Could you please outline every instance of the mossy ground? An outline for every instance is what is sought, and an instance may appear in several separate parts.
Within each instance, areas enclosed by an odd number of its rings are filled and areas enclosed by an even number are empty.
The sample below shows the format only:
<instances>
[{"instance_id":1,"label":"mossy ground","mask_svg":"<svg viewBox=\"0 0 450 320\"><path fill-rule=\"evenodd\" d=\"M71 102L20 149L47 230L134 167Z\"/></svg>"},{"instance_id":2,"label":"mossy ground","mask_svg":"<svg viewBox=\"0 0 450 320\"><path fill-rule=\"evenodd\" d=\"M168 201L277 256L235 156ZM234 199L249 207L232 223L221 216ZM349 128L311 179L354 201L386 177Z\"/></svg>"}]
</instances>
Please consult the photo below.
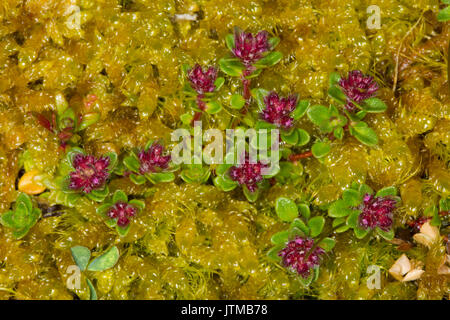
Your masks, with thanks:
<instances>
[{"instance_id":1,"label":"mossy ground","mask_svg":"<svg viewBox=\"0 0 450 320\"><path fill-rule=\"evenodd\" d=\"M145 195L146 209L134 220L128 236L121 238L96 215L94 202L84 199L61 216L41 219L23 240L13 240L10 230L0 226L0 299L88 299L89 290L82 280L82 289L71 291L66 288L67 267L74 264L70 252L71 246L84 245L98 254L113 244L118 246L122 257L113 269L90 274L101 299L292 299L314 298L329 299L441 299L450 295L449 279L436 274L435 266L442 255L441 248L414 247L407 254L426 263L426 274L416 283L400 283L389 277L386 271L401 254L394 245L377 239L358 241L346 235L337 236L337 246L327 257L317 282L307 289L303 288L297 277L267 259L265 254L270 246L270 236L283 228L273 209L276 197L286 196L292 199L312 199L317 208L334 200L354 181L367 183L374 188L395 185L400 188L403 204L396 216L396 226L402 226L408 217L419 217L429 205L450 194L450 96L446 71L450 24L436 22L439 0L304 0L214 1L96 0L61 1L51 0L2 0L0 9L0 212L6 211L17 197L16 180L22 166L21 155L27 150L36 169L53 175L63 154L56 137L39 125L30 112L48 112L56 109L54 96L62 91L75 111L84 111L83 99L90 93L99 97L91 109L101 113L101 120L82 133L82 145L88 152L99 155L108 151L122 152L143 145L151 138L168 139L170 132L180 124L179 116L185 112L180 92L180 68L183 63L213 65L227 52L223 39L235 25L250 31L266 30L282 39L278 48L285 58L278 65L265 71L252 85L287 94L292 92L318 103L327 103L328 75L334 71L344 74L356 68L374 76L382 88L379 95L388 105L387 113L368 116L370 126L377 132L380 142L376 148L365 147L350 137L335 143L323 164L314 159L302 160L303 175L290 185L275 185L254 204L249 204L239 190L228 193L221 192L210 183L206 185L186 184L180 180L152 187L135 185L126 178L111 180L110 190L123 189L128 195ZM382 266L382 289L367 290L367 265ZM370 31L366 25L368 5L381 7L382 29ZM81 29L67 28L67 9L73 3L81 8ZM225 128L233 115L223 111L219 116L205 119L209 127ZM197 14L198 21L176 21L174 14ZM230 91L238 90L239 82L230 79L226 84ZM298 125L316 135L310 123L305 120Z\"/></svg>"}]
</instances>

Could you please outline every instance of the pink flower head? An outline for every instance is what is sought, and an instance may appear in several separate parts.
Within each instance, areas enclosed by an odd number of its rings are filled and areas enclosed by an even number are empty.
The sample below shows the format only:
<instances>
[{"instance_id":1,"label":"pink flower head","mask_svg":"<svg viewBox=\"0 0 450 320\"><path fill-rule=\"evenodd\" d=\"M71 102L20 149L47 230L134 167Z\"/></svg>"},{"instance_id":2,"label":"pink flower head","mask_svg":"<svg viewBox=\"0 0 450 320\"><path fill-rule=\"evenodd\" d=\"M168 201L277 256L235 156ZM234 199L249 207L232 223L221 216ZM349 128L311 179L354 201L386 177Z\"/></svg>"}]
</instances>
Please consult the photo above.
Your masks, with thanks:
<instances>
[{"instance_id":1,"label":"pink flower head","mask_svg":"<svg viewBox=\"0 0 450 320\"><path fill-rule=\"evenodd\" d=\"M342 78L339 82L340 87L342 88L347 97L347 103L345 107L348 111L354 112L358 108L351 102L353 101L359 104L363 101L374 96L377 91L378 91L379 87L373 78L373 77L364 75L361 71L357 70L349 72L348 78Z\"/></svg>"},{"instance_id":2,"label":"pink flower head","mask_svg":"<svg viewBox=\"0 0 450 320\"><path fill-rule=\"evenodd\" d=\"M138 157L140 161L140 166L139 170L140 174L151 173L160 171L162 169L166 169L168 166L171 159L171 155L164 155L164 147L156 142L151 145L147 151L143 150L139 153Z\"/></svg>"},{"instance_id":3,"label":"pink flower head","mask_svg":"<svg viewBox=\"0 0 450 320\"><path fill-rule=\"evenodd\" d=\"M135 216L136 212L136 208L133 206L127 203L123 202L117 202L110 208L107 214L111 219L118 219L116 224L120 227L124 227L128 225L130 221L129 219L134 216Z\"/></svg>"},{"instance_id":4,"label":"pink flower head","mask_svg":"<svg viewBox=\"0 0 450 320\"><path fill-rule=\"evenodd\" d=\"M237 182L241 185L246 185L248 189L252 192L256 191L257 187L257 183L263 180L261 172L262 168L268 167L267 166L259 162L252 164L249 160L248 153L245 156L245 162L236 166L231 167L229 170L229 175L232 180Z\"/></svg>"},{"instance_id":5,"label":"pink flower head","mask_svg":"<svg viewBox=\"0 0 450 320\"><path fill-rule=\"evenodd\" d=\"M282 258L282 262L284 266L290 268L295 271L304 278L308 278L310 274L312 268L319 266L320 264L321 257L325 252L322 248L317 246L313 249L314 244L314 240L310 238L303 238L298 236L293 240L288 242L285 248L280 251L278 255Z\"/></svg>"},{"instance_id":6,"label":"pink flower head","mask_svg":"<svg viewBox=\"0 0 450 320\"><path fill-rule=\"evenodd\" d=\"M261 118L265 121L274 124L278 127L285 129L289 129L293 124L294 119L290 115L292 111L296 108L297 102L297 97L293 95L286 98L279 97L277 93L271 92L264 98L264 102L267 108L260 113Z\"/></svg>"},{"instance_id":7,"label":"pink flower head","mask_svg":"<svg viewBox=\"0 0 450 320\"><path fill-rule=\"evenodd\" d=\"M207 71L203 71L202 67L198 64L196 64L193 69L189 70L188 76L190 83L192 87L197 93L201 95L205 93L212 92L214 91L216 87L214 83L217 77L217 69L213 67L208 67Z\"/></svg>"},{"instance_id":8,"label":"pink flower head","mask_svg":"<svg viewBox=\"0 0 450 320\"><path fill-rule=\"evenodd\" d=\"M85 193L90 193L94 189L102 188L109 176L108 167L110 163L109 157L103 157L97 158L91 155L84 155L80 153L74 156L72 165L76 170L70 173L70 179L69 188L75 190L80 190Z\"/></svg>"},{"instance_id":9,"label":"pink flower head","mask_svg":"<svg viewBox=\"0 0 450 320\"><path fill-rule=\"evenodd\" d=\"M266 31L262 31L258 32L255 37L252 33L248 33L239 30L234 32L234 38L235 46L232 51L235 56L248 68L263 57L263 53L267 52L270 48L270 45L268 41L268 34Z\"/></svg>"},{"instance_id":10,"label":"pink flower head","mask_svg":"<svg viewBox=\"0 0 450 320\"><path fill-rule=\"evenodd\" d=\"M362 228L366 229L370 228L371 229L378 227L384 231L389 231L392 225L393 221L393 212L396 205L396 201L388 196L382 197L375 197L369 194L364 195L364 200L360 208L362 212L359 216L359 224Z\"/></svg>"}]
</instances>

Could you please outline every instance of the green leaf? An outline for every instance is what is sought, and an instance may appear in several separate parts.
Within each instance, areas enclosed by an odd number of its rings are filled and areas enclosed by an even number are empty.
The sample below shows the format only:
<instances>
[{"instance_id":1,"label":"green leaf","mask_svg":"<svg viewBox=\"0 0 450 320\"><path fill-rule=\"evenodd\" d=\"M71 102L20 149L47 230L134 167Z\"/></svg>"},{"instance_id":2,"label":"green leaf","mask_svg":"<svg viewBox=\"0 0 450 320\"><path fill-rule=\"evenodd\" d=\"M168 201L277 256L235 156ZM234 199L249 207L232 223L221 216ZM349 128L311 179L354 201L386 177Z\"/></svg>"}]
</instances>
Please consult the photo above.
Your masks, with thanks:
<instances>
[{"instance_id":1,"label":"green leaf","mask_svg":"<svg viewBox=\"0 0 450 320\"><path fill-rule=\"evenodd\" d=\"M297 228L302 231L305 235L308 235L310 231L309 227L303 222L304 221L298 218L296 218L292 221L291 226L291 228Z\"/></svg>"},{"instance_id":2,"label":"green leaf","mask_svg":"<svg viewBox=\"0 0 450 320\"><path fill-rule=\"evenodd\" d=\"M216 92L217 91L220 90L220 89L223 85L225 81L226 80L222 77L218 77L215 81L214 83L215 87Z\"/></svg>"},{"instance_id":3,"label":"green leaf","mask_svg":"<svg viewBox=\"0 0 450 320\"><path fill-rule=\"evenodd\" d=\"M143 210L145 207L145 202L137 199L133 199L129 201L129 204L140 210Z\"/></svg>"},{"instance_id":4,"label":"green leaf","mask_svg":"<svg viewBox=\"0 0 450 320\"><path fill-rule=\"evenodd\" d=\"M13 216L14 222L18 229L26 226L27 219L29 214L29 212L24 202L20 202L16 207L16 209Z\"/></svg>"},{"instance_id":5,"label":"green leaf","mask_svg":"<svg viewBox=\"0 0 450 320\"><path fill-rule=\"evenodd\" d=\"M74 110L72 108L68 108L58 117L59 119L59 128L61 128L62 129L67 127L68 126L74 126L75 124L76 119Z\"/></svg>"},{"instance_id":6,"label":"green leaf","mask_svg":"<svg viewBox=\"0 0 450 320\"><path fill-rule=\"evenodd\" d=\"M194 116L189 113L185 113L180 116L180 120L181 120L183 124L190 125L191 121L192 122L193 117Z\"/></svg>"},{"instance_id":7,"label":"green leaf","mask_svg":"<svg viewBox=\"0 0 450 320\"><path fill-rule=\"evenodd\" d=\"M298 135L298 131L294 129L290 132L284 133L286 132L281 132L281 139L285 142L291 145L296 145L298 141L299 137Z\"/></svg>"},{"instance_id":8,"label":"green leaf","mask_svg":"<svg viewBox=\"0 0 450 320\"><path fill-rule=\"evenodd\" d=\"M309 143L310 139L310 136L308 132L302 129L296 129L297 133L298 133L298 137L297 146L303 146Z\"/></svg>"},{"instance_id":9,"label":"green leaf","mask_svg":"<svg viewBox=\"0 0 450 320\"><path fill-rule=\"evenodd\" d=\"M312 105L307 111L307 115L310 120L310 121L319 126L320 126L325 122L329 122L330 120L330 114L329 109L324 106L320 105Z\"/></svg>"},{"instance_id":10,"label":"green leaf","mask_svg":"<svg viewBox=\"0 0 450 320\"><path fill-rule=\"evenodd\" d=\"M89 262L91 256L91 252L90 251L87 247L81 246L75 246L71 248L71 253L74 260L77 265L80 269L82 271L84 271Z\"/></svg>"},{"instance_id":11,"label":"green leaf","mask_svg":"<svg viewBox=\"0 0 450 320\"><path fill-rule=\"evenodd\" d=\"M116 230L120 237L125 237L128 233L130 229L131 224L126 225L128 226L122 227L117 225L115 226Z\"/></svg>"},{"instance_id":12,"label":"green leaf","mask_svg":"<svg viewBox=\"0 0 450 320\"><path fill-rule=\"evenodd\" d=\"M275 48L279 43L280 42L280 38L276 37L271 37L273 38L269 38L268 42L271 49Z\"/></svg>"},{"instance_id":13,"label":"green leaf","mask_svg":"<svg viewBox=\"0 0 450 320\"><path fill-rule=\"evenodd\" d=\"M238 183L233 181L231 182L227 179L220 175L213 179L213 182L215 186L222 190L226 192L228 192L235 189L238 185Z\"/></svg>"},{"instance_id":14,"label":"green leaf","mask_svg":"<svg viewBox=\"0 0 450 320\"><path fill-rule=\"evenodd\" d=\"M329 77L329 87L335 86L339 85L339 82L341 78L340 74L336 72L332 72Z\"/></svg>"},{"instance_id":15,"label":"green leaf","mask_svg":"<svg viewBox=\"0 0 450 320\"><path fill-rule=\"evenodd\" d=\"M358 140L362 143L369 146L373 146L377 145L378 141L377 135L376 134L372 129L368 127L367 123L363 122L359 122L354 125L350 127L350 133Z\"/></svg>"},{"instance_id":16,"label":"green leaf","mask_svg":"<svg viewBox=\"0 0 450 320\"><path fill-rule=\"evenodd\" d=\"M239 110L244 106L246 102L244 98L240 95L239 94L235 94L231 96L230 102L230 106L232 109L236 109Z\"/></svg>"},{"instance_id":17,"label":"green leaf","mask_svg":"<svg viewBox=\"0 0 450 320\"><path fill-rule=\"evenodd\" d=\"M271 129L275 129L276 127L275 125L261 120L262 121L258 121L255 125L255 130L264 129L269 129L268 132Z\"/></svg>"},{"instance_id":18,"label":"green leaf","mask_svg":"<svg viewBox=\"0 0 450 320\"><path fill-rule=\"evenodd\" d=\"M221 111L222 110L222 106L220 103L220 102L214 100L206 103L206 107L205 111L209 114L215 114Z\"/></svg>"},{"instance_id":19,"label":"green leaf","mask_svg":"<svg viewBox=\"0 0 450 320\"><path fill-rule=\"evenodd\" d=\"M350 226L348 225L344 225L342 226L341 226L335 229L335 232L338 233L342 233L350 229Z\"/></svg>"},{"instance_id":20,"label":"green leaf","mask_svg":"<svg viewBox=\"0 0 450 320\"><path fill-rule=\"evenodd\" d=\"M391 187L386 187L382 189L381 189L376 193L376 197L392 196L396 196L397 194L397 188L393 186L389 186Z\"/></svg>"},{"instance_id":21,"label":"green leaf","mask_svg":"<svg viewBox=\"0 0 450 320\"><path fill-rule=\"evenodd\" d=\"M132 156L128 156L124 158L123 162L127 168L128 169L133 172L139 172L140 164L139 160Z\"/></svg>"},{"instance_id":22,"label":"green leaf","mask_svg":"<svg viewBox=\"0 0 450 320\"><path fill-rule=\"evenodd\" d=\"M21 229L17 229L13 230L12 234L15 239L18 240L24 237L28 232L30 228L29 227L25 227Z\"/></svg>"},{"instance_id":23,"label":"green leaf","mask_svg":"<svg viewBox=\"0 0 450 320\"><path fill-rule=\"evenodd\" d=\"M348 206L354 207L358 205L362 202L362 197L358 191L351 189L348 189L344 190L342 197L344 201L348 204Z\"/></svg>"},{"instance_id":24,"label":"green leaf","mask_svg":"<svg viewBox=\"0 0 450 320\"><path fill-rule=\"evenodd\" d=\"M0 223L4 226L8 228L16 228L18 227L15 222L14 219L14 212L10 210L2 214L0 219Z\"/></svg>"},{"instance_id":25,"label":"green leaf","mask_svg":"<svg viewBox=\"0 0 450 320\"><path fill-rule=\"evenodd\" d=\"M289 235L289 231L287 230L286 230L274 234L271 238L271 242L276 245L279 244L283 244L287 242L288 242Z\"/></svg>"},{"instance_id":26,"label":"green leaf","mask_svg":"<svg viewBox=\"0 0 450 320\"><path fill-rule=\"evenodd\" d=\"M308 230L305 232L301 230L301 229L297 227L293 227L291 226L289 230L289 238L292 239L293 239L298 236L301 237L307 237L309 233L309 229L305 224L305 228Z\"/></svg>"},{"instance_id":27,"label":"green leaf","mask_svg":"<svg viewBox=\"0 0 450 320\"><path fill-rule=\"evenodd\" d=\"M261 68L270 67L276 64L281 60L283 56L281 52L278 52L274 51L276 52L271 52L261 59L254 64L252 65L257 68Z\"/></svg>"},{"instance_id":28,"label":"green leaf","mask_svg":"<svg viewBox=\"0 0 450 320\"><path fill-rule=\"evenodd\" d=\"M434 226L439 227L441 224L442 223L438 210L435 210L435 211L432 218L430 222L431 225Z\"/></svg>"},{"instance_id":29,"label":"green leaf","mask_svg":"<svg viewBox=\"0 0 450 320\"><path fill-rule=\"evenodd\" d=\"M273 261L275 262L279 262L281 261L281 257L278 256L278 253L285 247L282 245L277 245L270 249L267 253L268 258Z\"/></svg>"},{"instance_id":30,"label":"green leaf","mask_svg":"<svg viewBox=\"0 0 450 320\"><path fill-rule=\"evenodd\" d=\"M334 129L333 133L334 137L340 140L342 140L344 135L344 131L343 127L339 127L335 129Z\"/></svg>"},{"instance_id":31,"label":"green leaf","mask_svg":"<svg viewBox=\"0 0 450 320\"><path fill-rule=\"evenodd\" d=\"M318 236L322 231L325 224L325 220L324 217L320 216L317 216L312 218L308 221L308 225L310 229L310 236L313 237L313 238Z\"/></svg>"},{"instance_id":32,"label":"green leaf","mask_svg":"<svg viewBox=\"0 0 450 320\"><path fill-rule=\"evenodd\" d=\"M113 203L122 202L126 203L128 202L128 198L126 194L121 190L116 190L113 196Z\"/></svg>"},{"instance_id":33,"label":"green leaf","mask_svg":"<svg viewBox=\"0 0 450 320\"><path fill-rule=\"evenodd\" d=\"M371 194L370 195L374 193L374 191L369 186L365 184L360 184L362 185L359 185L358 189L362 197L363 196L367 194Z\"/></svg>"},{"instance_id":34,"label":"green leaf","mask_svg":"<svg viewBox=\"0 0 450 320\"><path fill-rule=\"evenodd\" d=\"M340 218L333 219L332 226L334 228L340 225L345 224L346 220L346 218L344 217Z\"/></svg>"},{"instance_id":35,"label":"green leaf","mask_svg":"<svg viewBox=\"0 0 450 320\"><path fill-rule=\"evenodd\" d=\"M331 251L334 247L336 243L337 242L333 239L328 237L326 237L319 242L318 246L319 246L327 252Z\"/></svg>"},{"instance_id":36,"label":"green leaf","mask_svg":"<svg viewBox=\"0 0 450 320\"><path fill-rule=\"evenodd\" d=\"M380 113L386 111L387 107L387 105L381 100L377 98L369 98L363 101L365 102L360 106L364 109L363 110L369 113Z\"/></svg>"},{"instance_id":37,"label":"green leaf","mask_svg":"<svg viewBox=\"0 0 450 320\"><path fill-rule=\"evenodd\" d=\"M92 271L103 271L113 267L117 262L119 258L119 252L118 247L114 246L108 250L100 256L94 259L89 265L87 269L87 270Z\"/></svg>"},{"instance_id":38,"label":"green leaf","mask_svg":"<svg viewBox=\"0 0 450 320\"><path fill-rule=\"evenodd\" d=\"M264 89L258 88L256 89L252 89L251 92L252 95L256 101L260 111L262 111L266 108L265 104L264 99L269 93L270 92Z\"/></svg>"},{"instance_id":39,"label":"green leaf","mask_svg":"<svg viewBox=\"0 0 450 320\"><path fill-rule=\"evenodd\" d=\"M117 164L118 159L118 155L114 152L109 152L104 155L110 159L110 162L108 168L109 170L113 170L114 168Z\"/></svg>"},{"instance_id":40,"label":"green leaf","mask_svg":"<svg viewBox=\"0 0 450 320\"><path fill-rule=\"evenodd\" d=\"M108 217L107 216L106 214L112 205L113 204L108 202L101 205L96 209L96 213L104 217Z\"/></svg>"},{"instance_id":41,"label":"green leaf","mask_svg":"<svg viewBox=\"0 0 450 320\"><path fill-rule=\"evenodd\" d=\"M311 149L313 156L319 159L324 157L330 152L331 148L331 147L328 143L322 142L318 142L314 144Z\"/></svg>"},{"instance_id":42,"label":"green leaf","mask_svg":"<svg viewBox=\"0 0 450 320\"><path fill-rule=\"evenodd\" d=\"M361 211L357 210L353 210L352 212L347 218L346 222L349 227L353 228L353 229L358 227L359 217Z\"/></svg>"},{"instance_id":43,"label":"green leaf","mask_svg":"<svg viewBox=\"0 0 450 320\"><path fill-rule=\"evenodd\" d=\"M359 227L357 227L353 229L354 231L355 236L359 239L363 239L369 232L368 228L367 230L366 230Z\"/></svg>"},{"instance_id":44,"label":"green leaf","mask_svg":"<svg viewBox=\"0 0 450 320\"><path fill-rule=\"evenodd\" d=\"M438 21L443 22L445 22L450 21L450 7L448 7L443 9L438 13L437 17Z\"/></svg>"},{"instance_id":45,"label":"green leaf","mask_svg":"<svg viewBox=\"0 0 450 320\"><path fill-rule=\"evenodd\" d=\"M109 190L108 186L106 186L102 189L95 189L85 195L90 199L94 201L99 202L103 201L108 195L109 194Z\"/></svg>"},{"instance_id":46,"label":"green leaf","mask_svg":"<svg viewBox=\"0 0 450 320\"><path fill-rule=\"evenodd\" d=\"M163 183L172 182L175 178L175 177L174 173L170 172L161 172L159 173L152 173L144 175L151 181L151 182L155 184L159 183Z\"/></svg>"},{"instance_id":47,"label":"green leaf","mask_svg":"<svg viewBox=\"0 0 450 320\"><path fill-rule=\"evenodd\" d=\"M299 203L298 208L301 214L305 219L309 219L310 215L310 210L309 205L305 204L300 204Z\"/></svg>"},{"instance_id":48,"label":"green leaf","mask_svg":"<svg viewBox=\"0 0 450 320\"><path fill-rule=\"evenodd\" d=\"M379 235L386 240L388 240L389 241L393 239L395 235L393 228L391 228L388 232L384 231L381 229L377 227L376 230Z\"/></svg>"},{"instance_id":49,"label":"green leaf","mask_svg":"<svg viewBox=\"0 0 450 320\"><path fill-rule=\"evenodd\" d=\"M117 220L119 219L115 218L117 219L112 219L108 217L107 216L107 220L105 220L105 224L109 227L111 228L115 228L117 225Z\"/></svg>"},{"instance_id":50,"label":"green leaf","mask_svg":"<svg viewBox=\"0 0 450 320\"><path fill-rule=\"evenodd\" d=\"M225 41L226 45L231 52L235 47L234 35L232 34L227 34L225 37Z\"/></svg>"},{"instance_id":51,"label":"green leaf","mask_svg":"<svg viewBox=\"0 0 450 320\"><path fill-rule=\"evenodd\" d=\"M291 200L287 198L281 197L277 199L276 203L275 210L279 218L283 221L290 222L294 220L294 219L298 217L298 210L297 206L294 201Z\"/></svg>"},{"instance_id":52,"label":"green leaf","mask_svg":"<svg viewBox=\"0 0 450 320\"><path fill-rule=\"evenodd\" d=\"M56 107L58 116L61 116L68 107L68 103L63 94L62 93L58 93L55 97Z\"/></svg>"},{"instance_id":53,"label":"green leaf","mask_svg":"<svg viewBox=\"0 0 450 320\"><path fill-rule=\"evenodd\" d=\"M25 205L27 213L32 211L32 202L30 196L25 193L20 193L16 200L16 202L17 204L22 203Z\"/></svg>"},{"instance_id":54,"label":"green leaf","mask_svg":"<svg viewBox=\"0 0 450 320\"><path fill-rule=\"evenodd\" d=\"M217 175L221 175L225 174L227 170L233 166L232 164L219 164L216 168L215 172L216 172Z\"/></svg>"},{"instance_id":55,"label":"green leaf","mask_svg":"<svg viewBox=\"0 0 450 320\"><path fill-rule=\"evenodd\" d=\"M75 147L73 148L72 148L67 152L66 159L69 165L73 168L73 161L74 157L78 154L82 154L83 155L85 154L84 150L83 150L79 148Z\"/></svg>"},{"instance_id":56,"label":"green leaf","mask_svg":"<svg viewBox=\"0 0 450 320\"><path fill-rule=\"evenodd\" d=\"M343 200L337 200L331 204L328 210L328 214L330 217L337 218L345 217L349 215L353 212L353 210L349 208L347 203Z\"/></svg>"},{"instance_id":57,"label":"green leaf","mask_svg":"<svg viewBox=\"0 0 450 320\"><path fill-rule=\"evenodd\" d=\"M347 97L338 86L331 86L328 91L329 96L339 103L341 104L345 104L347 99Z\"/></svg>"},{"instance_id":58,"label":"green leaf","mask_svg":"<svg viewBox=\"0 0 450 320\"><path fill-rule=\"evenodd\" d=\"M96 112L92 112L94 113L88 113L84 115L83 115L80 125L79 123L78 131L81 131L85 129L95 123L100 119L100 114Z\"/></svg>"},{"instance_id":59,"label":"green leaf","mask_svg":"<svg viewBox=\"0 0 450 320\"><path fill-rule=\"evenodd\" d=\"M144 184L147 180L146 180L145 176L133 174L129 174L131 175L129 177L132 182L138 185Z\"/></svg>"},{"instance_id":60,"label":"green leaf","mask_svg":"<svg viewBox=\"0 0 450 320\"><path fill-rule=\"evenodd\" d=\"M280 171L280 165L278 164L272 164L269 169L271 170L261 175L265 178L268 179L269 179L277 175Z\"/></svg>"},{"instance_id":61,"label":"green leaf","mask_svg":"<svg viewBox=\"0 0 450 320\"><path fill-rule=\"evenodd\" d=\"M307 100L300 100L297 105L296 108L292 111L291 115L294 120L297 120L304 116L304 115L307 111L310 105L310 102Z\"/></svg>"},{"instance_id":62,"label":"green leaf","mask_svg":"<svg viewBox=\"0 0 450 320\"><path fill-rule=\"evenodd\" d=\"M439 202L439 205L440 211L446 211L450 210L450 198L441 198Z\"/></svg>"},{"instance_id":63,"label":"green leaf","mask_svg":"<svg viewBox=\"0 0 450 320\"><path fill-rule=\"evenodd\" d=\"M243 64L237 59L233 58L224 58L219 60L219 66L222 71L223 72L228 75L234 77L240 77L245 68Z\"/></svg>"},{"instance_id":64,"label":"green leaf","mask_svg":"<svg viewBox=\"0 0 450 320\"><path fill-rule=\"evenodd\" d=\"M307 287L314 281L316 277L318 277L319 268L317 267L315 268L313 268L311 274L308 278L303 278L302 276L298 277L298 281L305 287Z\"/></svg>"},{"instance_id":65,"label":"green leaf","mask_svg":"<svg viewBox=\"0 0 450 320\"><path fill-rule=\"evenodd\" d=\"M255 202L257 199L259 195L259 188L252 192L248 189L246 185L243 185L243 192L245 196L249 202Z\"/></svg>"},{"instance_id":66,"label":"green leaf","mask_svg":"<svg viewBox=\"0 0 450 320\"><path fill-rule=\"evenodd\" d=\"M96 291L91 281L87 278L86 277L86 281L90 292L90 300L96 300L98 299Z\"/></svg>"}]
</instances>

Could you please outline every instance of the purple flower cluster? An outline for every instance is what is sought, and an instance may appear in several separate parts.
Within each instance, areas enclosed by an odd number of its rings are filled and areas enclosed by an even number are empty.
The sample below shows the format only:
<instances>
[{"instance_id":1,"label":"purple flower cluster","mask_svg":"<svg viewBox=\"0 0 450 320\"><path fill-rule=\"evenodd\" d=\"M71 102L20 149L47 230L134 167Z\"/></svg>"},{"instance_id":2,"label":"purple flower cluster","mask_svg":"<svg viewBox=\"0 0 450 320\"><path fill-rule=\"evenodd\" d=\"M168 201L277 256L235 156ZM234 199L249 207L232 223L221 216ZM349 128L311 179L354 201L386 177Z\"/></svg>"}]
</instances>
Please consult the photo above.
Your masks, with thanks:
<instances>
[{"instance_id":1,"label":"purple flower cluster","mask_svg":"<svg viewBox=\"0 0 450 320\"><path fill-rule=\"evenodd\" d=\"M111 219L118 219L116 224L120 227L124 227L128 225L130 221L129 219L135 215L137 211L135 207L127 203L123 202L118 202L112 206L109 210L107 214Z\"/></svg>"},{"instance_id":2,"label":"purple flower cluster","mask_svg":"<svg viewBox=\"0 0 450 320\"><path fill-rule=\"evenodd\" d=\"M359 216L359 224L362 228L367 229L373 229L377 227L384 231L389 231L392 225L393 221L393 212L396 205L396 201L388 196L384 197L375 197L367 193L364 197L363 204L361 204L360 208L362 212Z\"/></svg>"},{"instance_id":3,"label":"purple flower cluster","mask_svg":"<svg viewBox=\"0 0 450 320\"><path fill-rule=\"evenodd\" d=\"M274 92L270 92L264 99L264 102L266 106L266 110L265 108L260 115L263 120L270 123L274 124L278 127L285 129L289 129L293 124L294 119L290 115L292 111L296 108L297 102L297 97L293 95L286 98L279 97L278 94Z\"/></svg>"},{"instance_id":4,"label":"purple flower cluster","mask_svg":"<svg viewBox=\"0 0 450 320\"><path fill-rule=\"evenodd\" d=\"M90 155L77 154L74 158L72 164L75 169L76 170L70 173L70 179L69 188L75 190L80 190L85 193L89 193L95 189L100 189L105 183L109 176L108 167L110 163L110 159L106 157L95 158L94 156Z\"/></svg>"},{"instance_id":5,"label":"purple flower cluster","mask_svg":"<svg viewBox=\"0 0 450 320\"><path fill-rule=\"evenodd\" d=\"M140 174L143 174L157 172L168 167L171 157L170 155L164 155L164 147L157 143L153 143L147 151L143 150L138 154L138 157L140 162L140 166L139 170Z\"/></svg>"},{"instance_id":6,"label":"purple flower cluster","mask_svg":"<svg viewBox=\"0 0 450 320\"><path fill-rule=\"evenodd\" d=\"M262 181L263 179L261 172L261 170L268 166L259 162L255 163L250 163L247 155L246 154L245 162L236 166L231 167L229 170L229 175L232 180L237 182L241 185L245 185L251 192L255 192L258 186L257 187L258 182Z\"/></svg>"},{"instance_id":7,"label":"purple flower cluster","mask_svg":"<svg viewBox=\"0 0 450 320\"><path fill-rule=\"evenodd\" d=\"M264 53L270 50L270 45L268 41L268 34L266 31L262 31L258 32L255 37L252 33L248 33L239 30L235 32L234 37L235 46L232 51L235 57L241 60L245 67L249 68L252 64L256 62L262 58Z\"/></svg>"},{"instance_id":8,"label":"purple flower cluster","mask_svg":"<svg viewBox=\"0 0 450 320\"><path fill-rule=\"evenodd\" d=\"M188 76L191 86L199 95L203 95L204 93L213 92L216 87L214 83L217 77L217 69L213 67L209 67L205 72L199 64L196 64L193 69L189 70Z\"/></svg>"},{"instance_id":9,"label":"purple flower cluster","mask_svg":"<svg viewBox=\"0 0 450 320\"><path fill-rule=\"evenodd\" d=\"M278 255L282 258L282 262L284 266L290 268L295 271L304 278L308 278L310 274L312 268L319 266L320 264L321 257L325 252L322 248L317 246L313 249L314 244L314 240L310 238L303 238L297 235L294 240L292 240L287 243L285 248L280 251Z\"/></svg>"},{"instance_id":10,"label":"purple flower cluster","mask_svg":"<svg viewBox=\"0 0 450 320\"><path fill-rule=\"evenodd\" d=\"M373 97L379 88L373 77L364 75L361 71L357 70L349 72L348 78L342 78L339 82L340 87L342 88L347 97L347 102L345 107L348 111L353 112L357 110L357 107L353 103L353 101L359 104L360 103L369 98Z\"/></svg>"}]
</instances>

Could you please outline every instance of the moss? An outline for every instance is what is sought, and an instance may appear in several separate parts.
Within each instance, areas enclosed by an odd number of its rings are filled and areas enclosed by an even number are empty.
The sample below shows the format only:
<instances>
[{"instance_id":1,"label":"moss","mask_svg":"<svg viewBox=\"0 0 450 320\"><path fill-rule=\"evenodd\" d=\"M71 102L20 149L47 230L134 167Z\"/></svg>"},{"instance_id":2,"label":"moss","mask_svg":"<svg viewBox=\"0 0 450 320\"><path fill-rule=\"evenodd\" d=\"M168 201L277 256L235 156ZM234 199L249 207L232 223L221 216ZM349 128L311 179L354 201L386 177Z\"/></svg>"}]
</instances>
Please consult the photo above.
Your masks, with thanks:
<instances>
[{"instance_id":1,"label":"moss","mask_svg":"<svg viewBox=\"0 0 450 320\"><path fill-rule=\"evenodd\" d=\"M224 193L211 184L185 184L181 179L151 187L134 185L128 178L114 178L109 186L111 192L121 189L131 196L145 200L146 208L136 218L127 236L122 238L110 230L95 213L96 203L85 198L72 208L65 208L62 216L41 219L22 242L14 241L8 228L0 227L0 299L89 299L89 291L83 280L81 289L67 290L67 267L74 264L69 249L76 244L86 246L96 254L113 244L119 247L121 258L114 269L90 274L102 299L441 299L449 295L449 279L436 274L436 267L444 253L440 247L429 250L416 246L407 253L426 264L425 275L416 283L399 283L389 277L387 270L401 254L396 245L377 239L358 241L347 235L336 235L337 246L327 257L317 282L309 289L304 288L296 276L266 259L271 235L283 229L273 210L276 198L283 196L296 200L311 200L315 210L337 199L352 182L365 182L376 188L393 185L400 187L403 202L396 223L399 227L412 217L418 218L427 207L450 195L449 176L449 123L450 95L445 71L450 25L436 22L439 1L356 0L280 0L155 1L77 0L81 12L81 28L68 28L68 1L42 0L3 0L0 6L0 179L0 213L7 211L17 196L16 181L24 164L53 176L64 154L56 137L38 124L32 113L50 113L56 110L55 95L62 92L74 110L83 114L89 111L100 113L100 120L79 134L85 151L97 155L111 151L122 153L144 145L150 139L169 140L170 131L180 125L179 117L186 111L179 80L181 64L215 64L226 52L224 37L235 25L252 32L264 30L283 39L278 46L284 57L276 67L264 71L252 84L287 95L293 91L315 103L327 104L328 75L335 70L343 75L354 68L373 75L382 88L379 95L388 105L387 113L368 116L370 126L377 132L380 142L376 148L367 148L352 138L332 142L332 151L321 163L315 159L307 159L296 165L304 167L302 178L285 184L275 184L251 205L239 191ZM378 5L382 10L382 29L367 30L367 5ZM382 269L382 289L367 290L368 265L379 265ZM207 119L207 126L225 129L232 120L232 114L221 112L219 116ZM227 79L221 99L240 90L239 81ZM174 14L198 15L197 21L176 21ZM52 205L58 201L37 196L33 200L38 204ZM299 124L313 135L319 135L307 119ZM90 93L98 98L87 111L84 101Z\"/></svg>"}]
</instances>

